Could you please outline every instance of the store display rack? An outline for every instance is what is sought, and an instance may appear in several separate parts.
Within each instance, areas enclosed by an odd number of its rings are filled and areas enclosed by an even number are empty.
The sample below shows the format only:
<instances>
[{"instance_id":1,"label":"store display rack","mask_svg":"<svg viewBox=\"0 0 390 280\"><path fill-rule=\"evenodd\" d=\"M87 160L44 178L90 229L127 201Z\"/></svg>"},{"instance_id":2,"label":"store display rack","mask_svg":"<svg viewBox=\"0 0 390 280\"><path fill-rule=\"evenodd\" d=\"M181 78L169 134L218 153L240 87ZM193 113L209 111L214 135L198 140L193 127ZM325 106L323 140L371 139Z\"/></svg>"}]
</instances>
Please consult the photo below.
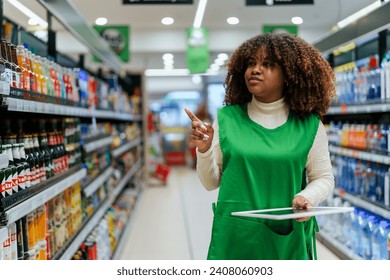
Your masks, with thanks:
<instances>
[{"instance_id":1,"label":"store display rack","mask_svg":"<svg viewBox=\"0 0 390 280\"><path fill-rule=\"evenodd\" d=\"M51 96L31 92L19 89L12 89L9 95L0 94L0 102L1 106L9 111L20 112L55 115L72 117L95 118L108 119L126 121L142 121L142 116L106 110L102 110L91 108L84 108L76 106L73 102Z\"/></svg>"},{"instance_id":2,"label":"store display rack","mask_svg":"<svg viewBox=\"0 0 390 280\"><path fill-rule=\"evenodd\" d=\"M88 220L67 248L57 259L64 260L70 260L78 249L83 241L85 240L88 235L98 223L102 218L111 205L112 205L116 198L130 180L135 173L142 167L141 161L138 161L127 173L120 181L116 187L113 193L110 193L108 197Z\"/></svg>"}]
</instances>

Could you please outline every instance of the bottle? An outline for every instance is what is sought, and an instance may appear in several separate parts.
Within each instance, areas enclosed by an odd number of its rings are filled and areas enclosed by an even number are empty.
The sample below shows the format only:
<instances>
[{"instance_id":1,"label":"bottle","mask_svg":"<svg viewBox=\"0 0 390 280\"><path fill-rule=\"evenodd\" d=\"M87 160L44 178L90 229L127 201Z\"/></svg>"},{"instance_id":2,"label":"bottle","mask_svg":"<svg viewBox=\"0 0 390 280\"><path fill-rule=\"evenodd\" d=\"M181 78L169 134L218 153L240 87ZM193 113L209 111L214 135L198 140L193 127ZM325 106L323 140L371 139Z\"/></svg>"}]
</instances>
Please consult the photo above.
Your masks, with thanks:
<instances>
[{"instance_id":1,"label":"bottle","mask_svg":"<svg viewBox=\"0 0 390 280\"><path fill-rule=\"evenodd\" d=\"M365 248L364 246L365 244L363 242L364 230L367 224L368 220L368 214L367 212L362 210L362 211L359 212L358 217L358 239L357 250L356 252L359 256L364 257L364 252Z\"/></svg>"},{"instance_id":2,"label":"bottle","mask_svg":"<svg viewBox=\"0 0 390 280\"><path fill-rule=\"evenodd\" d=\"M371 260L372 258L372 238L373 240L374 233L378 224L378 219L377 217L373 215L369 215L367 218L367 222L365 227L363 228L362 245L362 256L364 259Z\"/></svg>"},{"instance_id":3,"label":"bottle","mask_svg":"<svg viewBox=\"0 0 390 280\"><path fill-rule=\"evenodd\" d=\"M16 52L18 63L22 71L22 75L23 87L24 90L30 90L30 74L26 60L26 58L25 49L23 45L20 45L16 46Z\"/></svg>"},{"instance_id":4,"label":"bottle","mask_svg":"<svg viewBox=\"0 0 390 280\"><path fill-rule=\"evenodd\" d=\"M32 59L32 55L31 51L26 48L25 51L25 58L27 67L29 71L30 79L30 90L36 92L37 88L36 76L34 72L34 70L32 66L32 62L31 57Z\"/></svg>"},{"instance_id":5,"label":"bottle","mask_svg":"<svg viewBox=\"0 0 390 280\"><path fill-rule=\"evenodd\" d=\"M51 152L49 146L47 134L45 126L45 123L42 119L39 126L40 127L39 142L39 146L44 159L45 165L45 169L46 179L48 179L52 177L56 174L56 165L55 167L56 160L54 156Z\"/></svg>"},{"instance_id":6,"label":"bottle","mask_svg":"<svg viewBox=\"0 0 390 280\"><path fill-rule=\"evenodd\" d=\"M36 159L38 160L39 168L39 182L43 182L46 181L46 168L44 155L40 149L38 137L38 132L34 132L32 135L34 151Z\"/></svg>"},{"instance_id":7,"label":"bottle","mask_svg":"<svg viewBox=\"0 0 390 280\"><path fill-rule=\"evenodd\" d=\"M390 222L386 220L380 220L379 225L376 229L373 236L372 257L373 260L389 260L389 251L388 246L390 230Z\"/></svg>"},{"instance_id":8,"label":"bottle","mask_svg":"<svg viewBox=\"0 0 390 280\"><path fill-rule=\"evenodd\" d=\"M32 136L29 134L25 134L23 138L23 141L25 149L25 159L28 164L29 164L30 170L30 185L33 186L39 183L39 173L38 175L39 167L38 162L36 162L36 161L33 149L32 140Z\"/></svg>"},{"instance_id":9,"label":"bottle","mask_svg":"<svg viewBox=\"0 0 390 280\"><path fill-rule=\"evenodd\" d=\"M16 223L17 235L17 259L20 260L24 260L24 250L23 237L22 220L20 219L15 222Z\"/></svg>"},{"instance_id":10,"label":"bottle","mask_svg":"<svg viewBox=\"0 0 390 280\"><path fill-rule=\"evenodd\" d=\"M22 70L18 64L16 53L16 46L10 43L8 43L7 46L9 57L13 66L14 70L12 82L12 86L16 88L21 89L23 88L23 81Z\"/></svg>"},{"instance_id":11,"label":"bottle","mask_svg":"<svg viewBox=\"0 0 390 280\"><path fill-rule=\"evenodd\" d=\"M6 196L10 196L18 192L19 188L18 181L18 173L16 165L14 163L12 148L12 144L8 144L4 145L8 155L9 162L8 167L6 170L6 181L5 185Z\"/></svg>"},{"instance_id":12,"label":"bottle","mask_svg":"<svg viewBox=\"0 0 390 280\"><path fill-rule=\"evenodd\" d=\"M1 40L0 43L1 51L0 53L2 64L4 64L4 79L10 86L12 83L12 67L10 61L7 56L7 43L5 40Z\"/></svg>"},{"instance_id":13,"label":"bottle","mask_svg":"<svg viewBox=\"0 0 390 280\"><path fill-rule=\"evenodd\" d=\"M25 187L26 189L31 187L31 180L32 180L30 164L27 161L25 150L24 143L19 143L19 148L21 163L23 165L25 177L24 179Z\"/></svg>"},{"instance_id":14,"label":"bottle","mask_svg":"<svg viewBox=\"0 0 390 280\"><path fill-rule=\"evenodd\" d=\"M26 188L25 179L25 168L22 162L21 163L20 150L19 144L15 142L16 143L12 144L12 153L14 161L14 163L17 169L18 177L17 181L18 185L19 186L18 191L22 191Z\"/></svg>"}]
</instances>

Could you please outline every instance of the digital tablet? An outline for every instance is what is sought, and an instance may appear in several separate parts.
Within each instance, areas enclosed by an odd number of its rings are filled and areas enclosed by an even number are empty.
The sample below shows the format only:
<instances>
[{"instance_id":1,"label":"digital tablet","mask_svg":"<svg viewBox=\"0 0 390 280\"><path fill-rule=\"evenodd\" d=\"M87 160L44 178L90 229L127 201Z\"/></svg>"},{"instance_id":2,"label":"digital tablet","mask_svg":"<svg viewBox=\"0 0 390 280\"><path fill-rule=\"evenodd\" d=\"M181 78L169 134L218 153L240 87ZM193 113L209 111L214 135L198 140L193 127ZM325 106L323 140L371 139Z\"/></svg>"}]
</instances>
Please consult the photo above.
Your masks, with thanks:
<instances>
[{"instance_id":1,"label":"digital tablet","mask_svg":"<svg viewBox=\"0 0 390 280\"><path fill-rule=\"evenodd\" d=\"M231 215L236 216L250 217L276 220L295 219L305 217L309 217L313 216L331 214L345 213L354 211L354 207L313 207L305 209L288 207L286 208L277 208L257 210L243 211L236 212L232 212Z\"/></svg>"}]
</instances>

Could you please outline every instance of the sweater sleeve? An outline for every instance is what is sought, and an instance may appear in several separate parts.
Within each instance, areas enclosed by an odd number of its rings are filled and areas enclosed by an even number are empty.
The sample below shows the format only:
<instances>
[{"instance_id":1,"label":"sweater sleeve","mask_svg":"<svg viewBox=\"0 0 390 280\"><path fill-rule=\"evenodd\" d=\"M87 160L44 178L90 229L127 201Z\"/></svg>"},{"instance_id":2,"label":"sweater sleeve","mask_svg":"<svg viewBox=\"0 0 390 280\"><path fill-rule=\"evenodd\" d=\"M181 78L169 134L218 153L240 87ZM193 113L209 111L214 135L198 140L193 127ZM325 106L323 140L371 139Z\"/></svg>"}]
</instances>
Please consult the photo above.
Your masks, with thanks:
<instances>
[{"instance_id":1,"label":"sweater sleeve","mask_svg":"<svg viewBox=\"0 0 390 280\"><path fill-rule=\"evenodd\" d=\"M214 134L212 142L210 149L203 153L201 153L197 150L196 152L197 156L197 166L196 168L198 176L203 186L208 190L214 190L219 187L222 171L222 153L220 148L219 139L219 128L217 118L213 124Z\"/></svg>"},{"instance_id":2,"label":"sweater sleeve","mask_svg":"<svg viewBox=\"0 0 390 280\"><path fill-rule=\"evenodd\" d=\"M326 130L322 122L320 122L311 150L309 152L307 160L306 167L308 179L308 183L305 189L301 191L298 195L302 195L315 206L325 200L332 192L334 188L334 176L332 171L332 167L331 163L327 137Z\"/></svg>"}]
</instances>

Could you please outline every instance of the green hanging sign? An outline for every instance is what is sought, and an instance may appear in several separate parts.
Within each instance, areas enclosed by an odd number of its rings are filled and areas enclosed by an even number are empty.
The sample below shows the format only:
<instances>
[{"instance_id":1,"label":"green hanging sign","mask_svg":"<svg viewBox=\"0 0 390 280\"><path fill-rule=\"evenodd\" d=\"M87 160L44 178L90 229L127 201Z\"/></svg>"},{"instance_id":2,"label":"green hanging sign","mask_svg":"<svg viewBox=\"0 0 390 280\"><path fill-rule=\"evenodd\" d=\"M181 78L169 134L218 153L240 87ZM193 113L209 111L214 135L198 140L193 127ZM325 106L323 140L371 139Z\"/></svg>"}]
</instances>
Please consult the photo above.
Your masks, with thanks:
<instances>
[{"instance_id":1,"label":"green hanging sign","mask_svg":"<svg viewBox=\"0 0 390 280\"><path fill-rule=\"evenodd\" d=\"M263 28L263 33L273 33L271 32L278 33L288 33L296 35L298 34L298 26L296 25L264 25Z\"/></svg>"},{"instance_id":2,"label":"green hanging sign","mask_svg":"<svg viewBox=\"0 0 390 280\"><path fill-rule=\"evenodd\" d=\"M187 67L191 73L205 73L209 67L210 56L209 52L208 43L208 30L204 28L188 28L186 32L186 44L187 42L186 59Z\"/></svg>"},{"instance_id":3,"label":"green hanging sign","mask_svg":"<svg viewBox=\"0 0 390 280\"><path fill-rule=\"evenodd\" d=\"M130 60L129 42L130 36L129 26L121 25L110 25L100 26L96 25L94 28L104 40L108 43L111 48L118 56L123 62L129 62ZM94 56L94 61L102 61L98 57Z\"/></svg>"}]
</instances>

